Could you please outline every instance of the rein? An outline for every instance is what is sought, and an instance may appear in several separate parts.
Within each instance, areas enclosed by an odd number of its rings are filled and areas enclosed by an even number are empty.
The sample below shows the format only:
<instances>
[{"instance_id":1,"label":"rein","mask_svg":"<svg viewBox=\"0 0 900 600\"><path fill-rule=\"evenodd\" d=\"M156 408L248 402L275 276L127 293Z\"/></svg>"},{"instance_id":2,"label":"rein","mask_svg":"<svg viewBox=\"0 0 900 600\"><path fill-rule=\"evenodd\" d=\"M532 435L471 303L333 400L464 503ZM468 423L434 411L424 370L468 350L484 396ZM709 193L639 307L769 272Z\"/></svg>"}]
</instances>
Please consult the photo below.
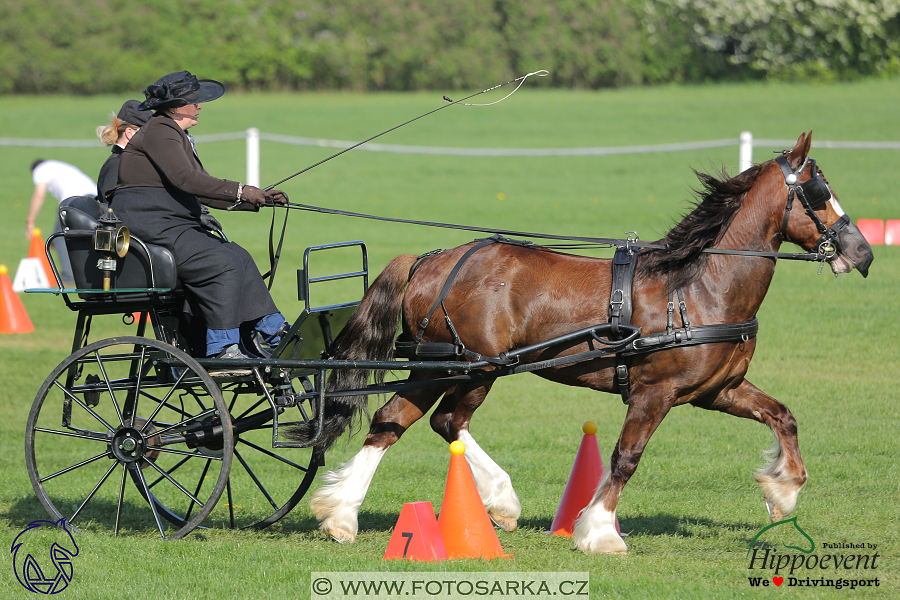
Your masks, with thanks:
<instances>
[{"instance_id":1,"label":"rein","mask_svg":"<svg viewBox=\"0 0 900 600\"><path fill-rule=\"evenodd\" d=\"M287 203L285 208L388 222L461 230L481 233L496 234L530 238L581 242L577 244L545 245L552 249L581 249L623 247L632 248L668 249L667 245L643 241L631 236L624 239L618 238L606 238L560 235L509 230L435 222L385 217L295 203ZM821 262L827 258L826 254L817 252L797 253L769 252L712 248L706 248L701 251L711 254L747 256L778 259L812 261Z\"/></svg>"}]
</instances>

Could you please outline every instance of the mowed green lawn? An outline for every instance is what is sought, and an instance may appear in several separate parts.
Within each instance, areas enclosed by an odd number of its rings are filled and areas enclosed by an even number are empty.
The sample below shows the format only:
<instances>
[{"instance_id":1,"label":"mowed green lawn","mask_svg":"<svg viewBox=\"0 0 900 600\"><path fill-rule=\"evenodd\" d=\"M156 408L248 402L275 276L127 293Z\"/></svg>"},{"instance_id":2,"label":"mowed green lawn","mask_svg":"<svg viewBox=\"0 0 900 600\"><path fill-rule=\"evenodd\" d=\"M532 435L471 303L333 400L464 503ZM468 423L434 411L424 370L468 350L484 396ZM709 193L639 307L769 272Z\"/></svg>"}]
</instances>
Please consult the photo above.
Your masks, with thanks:
<instances>
[{"instance_id":1,"label":"mowed green lawn","mask_svg":"<svg viewBox=\"0 0 900 600\"><path fill-rule=\"evenodd\" d=\"M410 429L382 462L360 514L360 534L355 544L336 545L319 533L306 501L266 532L201 530L177 542L163 542L152 528L129 529L117 538L102 532L81 536L69 597L118 598L129 593L163 598L310 597L310 571L590 572L592 598L737 598L785 593L805 598L897 597L900 509L897 315L900 274L900 248L878 246L868 280L855 273L836 279L809 263L781 262L760 315L760 335L748 379L789 406L798 420L801 449L810 477L793 514L823 555L822 543L878 544L878 569L866 571L811 570L804 577L879 578L880 586L856 590L751 588L747 577L768 573L748 569L747 544L768 523L762 495L752 476L772 438L758 423L685 407L672 411L653 437L619 504L618 517L630 550L626 556L588 556L572 551L571 540L547 535L572 466L585 419L597 421L601 452L607 461L627 409L618 397L555 385L529 374L500 380L472 423L473 436L512 477L524 508L518 532L497 532L510 560L465 560L428 564L381 560L403 503L429 500L439 510L450 457L445 443L424 423ZM593 157L475 158L352 151L281 186L294 202L394 217L583 236L619 237L635 229L643 239L656 239L691 206L692 169L737 171L737 144L709 150ZM821 141L900 141L895 108L900 80L834 85L753 85L576 92L523 90L492 108L453 106L381 138L380 143L460 147L527 148L645 145L734 138L747 129L760 139L794 140L805 130ZM24 433L29 407L45 376L70 353L75 317L57 296L20 295L36 328L31 334L0 336L0 530L8 545L31 520L47 518L31 489L24 463ZM359 141L446 103L435 94L231 94L204 107L196 135L236 132L255 126L267 133ZM359 239L367 241L373 273L396 255L459 245L480 234L301 212L292 213L274 298L288 318L299 312L294 274L308 245ZM900 151L819 149L812 152L852 218L900 218L896 186ZM0 98L0 138L89 139L126 96L83 98ZM0 261L14 271L27 250L23 227L32 187L27 168L36 157L65 159L95 177L108 152L100 147L84 149L0 147L5 217L0 223ZM263 142L262 184L272 183L330 155L334 150ZM218 214L230 237L249 248L265 271L270 214ZM232 179L245 178L244 143L239 141L200 144L199 153L211 174ZM329 469L349 459L362 445L358 436L336 444L326 457ZM91 339L134 332L112 316L95 324ZM30 597L14 578L11 559L0 581L2 597ZM50 231L53 200L49 198L38 224ZM775 148L755 148L754 160L767 160ZM322 270L354 266L323 258Z\"/></svg>"}]
</instances>

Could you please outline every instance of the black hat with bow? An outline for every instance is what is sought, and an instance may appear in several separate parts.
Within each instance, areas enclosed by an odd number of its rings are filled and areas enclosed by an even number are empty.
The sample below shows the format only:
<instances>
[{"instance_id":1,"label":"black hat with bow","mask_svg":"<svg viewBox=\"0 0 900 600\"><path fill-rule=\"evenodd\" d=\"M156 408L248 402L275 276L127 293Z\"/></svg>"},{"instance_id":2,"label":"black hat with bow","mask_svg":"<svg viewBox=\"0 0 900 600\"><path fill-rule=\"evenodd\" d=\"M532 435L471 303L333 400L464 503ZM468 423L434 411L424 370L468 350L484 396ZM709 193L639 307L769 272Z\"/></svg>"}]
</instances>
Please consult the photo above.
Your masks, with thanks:
<instances>
[{"instance_id":1,"label":"black hat with bow","mask_svg":"<svg viewBox=\"0 0 900 600\"><path fill-rule=\"evenodd\" d=\"M166 75L144 90L146 100L139 105L138 109L143 111L150 110L156 111L167 108L175 108L187 105L209 102L222 96L225 91L224 85L218 81L205 79L200 81L188 71L183 71Z\"/></svg>"}]
</instances>

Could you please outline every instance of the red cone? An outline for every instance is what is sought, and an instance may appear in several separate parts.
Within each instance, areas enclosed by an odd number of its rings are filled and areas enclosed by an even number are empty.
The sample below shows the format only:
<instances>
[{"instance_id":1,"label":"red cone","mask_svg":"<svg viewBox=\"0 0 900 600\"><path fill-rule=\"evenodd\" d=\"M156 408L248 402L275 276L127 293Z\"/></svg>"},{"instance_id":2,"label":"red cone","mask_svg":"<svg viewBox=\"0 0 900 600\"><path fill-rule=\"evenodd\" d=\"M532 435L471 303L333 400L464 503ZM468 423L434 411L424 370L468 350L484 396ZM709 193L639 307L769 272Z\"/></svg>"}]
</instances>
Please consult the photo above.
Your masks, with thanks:
<instances>
[{"instance_id":1,"label":"red cone","mask_svg":"<svg viewBox=\"0 0 900 600\"><path fill-rule=\"evenodd\" d=\"M438 561L447 559L447 554L431 502L424 501L404 504L385 553L383 559L401 559L421 561Z\"/></svg>"},{"instance_id":2,"label":"red cone","mask_svg":"<svg viewBox=\"0 0 900 600\"><path fill-rule=\"evenodd\" d=\"M584 508L590 503L602 478L604 469L596 437L597 425L592 421L586 421L582 428L584 434L576 455L575 461L555 517L551 526L551 534L572 537L574 529L574 523ZM616 519L616 530L621 533L618 522Z\"/></svg>"}]
</instances>

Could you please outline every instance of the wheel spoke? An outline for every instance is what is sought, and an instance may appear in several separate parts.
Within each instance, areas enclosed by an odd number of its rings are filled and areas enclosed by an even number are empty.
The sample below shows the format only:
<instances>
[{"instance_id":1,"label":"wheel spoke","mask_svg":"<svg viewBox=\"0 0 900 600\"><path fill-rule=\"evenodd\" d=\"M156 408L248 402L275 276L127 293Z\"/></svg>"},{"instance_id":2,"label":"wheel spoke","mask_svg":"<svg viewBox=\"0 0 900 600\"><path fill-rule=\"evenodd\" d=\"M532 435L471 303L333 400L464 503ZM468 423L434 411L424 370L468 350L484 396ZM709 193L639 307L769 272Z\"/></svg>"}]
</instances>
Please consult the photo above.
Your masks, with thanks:
<instances>
[{"instance_id":1,"label":"wheel spoke","mask_svg":"<svg viewBox=\"0 0 900 600\"><path fill-rule=\"evenodd\" d=\"M246 410L239 416L234 419L236 421L241 419L245 417L258 407L266 402L266 398L264 397L259 399L256 403Z\"/></svg>"},{"instance_id":2,"label":"wheel spoke","mask_svg":"<svg viewBox=\"0 0 900 600\"><path fill-rule=\"evenodd\" d=\"M112 402L114 406L121 425L126 425L118 402L109 380L105 366L98 350L94 352L94 355L102 375Z\"/></svg>"},{"instance_id":3,"label":"wheel spoke","mask_svg":"<svg viewBox=\"0 0 900 600\"><path fill-rule=\"evenodd\" d=\"M165 533L164 526L161 520L154 497L150 492L147 486L147 483L140 468L136 469L135 468L136 474L145 493L145 497L150 505L153 515L159 531L164 540L167 538ZM146 461L151 463L155 467L152 461ZM123 477L123 483L124 481L124 475Z\"/></svg>"},{"instance_id":4,"label":"wheel spoke","mask_svg":"<svg viewBox=\"0 0 900 600\"><path fill-rule=\"evenodd\" d=\"M173 485L202 508L204 504L167 473L152 461L144 459L144 461L152 467ZM149 493L149 489L142 475L141 476L142 484ZM199 485L198 487L198 494L199 492ZM205 474L206 469L204 471Z\"/></svg>"},{"instance_id":5,"label":"wheel spoke","mask_svg":"<svg viewBox=\"0 0 900 600\"><path fill-rule=\"evenodd\" d=\"M122 475L118 498L116 516L115 520L114 535L118 537L124 500L124 494L126 482L127 466L122 462Z\"/></svg>"},{"instance_id":6,"label":"wheel spoke","mask_svg":"<svg viewBox=\"0 0 900 600\"><path fill-rule=\"evenodd\" d=\"M72 516L68 521L70 523L74 521L81 511L93 497L114 470L118 463L114 462L88 495L79 507L75 511Z\"/></svg>"},{"instance_id":7,"label":"wheel spoke","mask_svg":"<svg viewBox=\"0 0 900 600\"><path fill-rule=\"evenodd\" d=\"M133 405L130 409L129 427L134 427L134 421L138 411L139 399L141 394L141 390L143 377L150 366L150 361L146 361L146 347L142 345L141 348L141 354L138 365L137 378L133 395L134 401Z\"/></svg>"},{"instance_id":8,"label":"wheel spoke","mask_svg":"<svg viewBox=\"0 0 900 600\"><path fill-rule=\"evenodd\" d=\"M199 496L202 486L206 478L206 475L211 464L211 460L207 460L203 470L199 478L195 493L196 496ZM186 519L189 517L193 509L194 504L193 503L189 505L186 515Z\"/></svg>"},{"instance_id":9,"label":"wheel spoke","mask_svg":"<svg viewBox=\"0 0 900 600\"><path fill-rule=\"evenodd\" d=\"M242 465L247 473L251 478L261 492L276 511L280 508L276 502L272 498L259 479L247 463L239 452L235 448L234 454Z\"/></svg>"},{"instance_id":10,"label":"wheel spoke","mask_svg":"<svg viewBox=\"0 0 900 600\"><path fill-rule=\"evenodd\" d=\"M79 405L107 428L108 432L112 432L116 429L105 420L93 410L72 394L73 393L57 381L54 379L54 385L64 392L64 394Z\"/></svg>"},{"instance_id":11,"label":"wheel spoke","mask_svg":"<svg viewBox=\"0 0 900 600\"><path fill-rule=\"evenodd\" d=\"M270 457L301 471L306 472L308 468L302 466L279 455L269 450L254 443L250 442L243 438L237 438L236 441L244 444Z\"/></svg>"},{"instance_id":12,"label":"wheel spoke","mask_svg":"<svg viewBox=\"0 0 900 600\"><path fill-rule=\"evenodd\" d=\"M223 457L210 456L202 454L198 452L189 452L181 450L164 447L150 447L150 449L155 450L162 452L182 455L190 457L201 457L219 461L223 460Z\"/></svg>"},{"instance_id":13,"label":"wheel spoke","mask_svg":"<svg viewBox=\"0 0 900 600\"><path fill-rule=\"evenodd\" d=\"M162 400L160 400L148 392L141 392L148 397L151 398L159 404L147 420L148 423L152 422L161 409L165 407L183 416L190 416L182 410L169 404L168 402L170 398L179 387L180 386L188 371L184 369Z\"/></svg>"},{"instance_id":14,"label":"wheel spoke","mask_svg":"<svg viewBox=\"0 0 900 600\"><path fill-rule=\"evenodd\" d=\"M92 432L92 434L82 433L80 432L56 430L40 427L35 427L33 431L45 433L95 441L107 443L109 439L106 435L98 432Z\"/></svg>"},{"instance_id":15,"label":"wheel spoke","mask_svg":"<svg viewBox=\"0 0 900 600\"><path fill-rule=\"evenodd\" d=\"M166 470L170 475L180 467L189 461L192 456L195 456L195 454L190 454L192 455L187 456L181 460L172 467ZM161 476L157 479L148 485L151 489L157 484L165 478Z\"/></svg>"},{"instance_id":16,"label":"wheel spoke","mask_svg":"<svg viewBox=\"0 0 900 600\"><path fill-rule=\"evenodd\" d=\"M230 478L226 485L227 497L229 512L229 522L232 529L236 529L235 520L234 507L232 495L232 489L231 482Z\"/></svg>"},{"instance_id":17,"label":"wheel spoke","mask_svg":"<svg viewBox=\"0 0 900 600\"><path fill-rule=\"evenodd\" d=\"M167 426L165 428L154 433L154 436L157 436L191 422L195 422L204 417L215 414L216 410L215 408L211 408L175 424Z\"/></svg>"},{"instance_id":18,"label":"wheel spoke","mask_svg":"<svg viewBox=\"0 0 900 600\"><path fill-rule=\"evenodd\" d=\"M52 474L39 479L40 483L43 483L56 477L67 473L105 457L109 456L109 453L103 453L65 468Z\"/></svg>"}]
</instances>

